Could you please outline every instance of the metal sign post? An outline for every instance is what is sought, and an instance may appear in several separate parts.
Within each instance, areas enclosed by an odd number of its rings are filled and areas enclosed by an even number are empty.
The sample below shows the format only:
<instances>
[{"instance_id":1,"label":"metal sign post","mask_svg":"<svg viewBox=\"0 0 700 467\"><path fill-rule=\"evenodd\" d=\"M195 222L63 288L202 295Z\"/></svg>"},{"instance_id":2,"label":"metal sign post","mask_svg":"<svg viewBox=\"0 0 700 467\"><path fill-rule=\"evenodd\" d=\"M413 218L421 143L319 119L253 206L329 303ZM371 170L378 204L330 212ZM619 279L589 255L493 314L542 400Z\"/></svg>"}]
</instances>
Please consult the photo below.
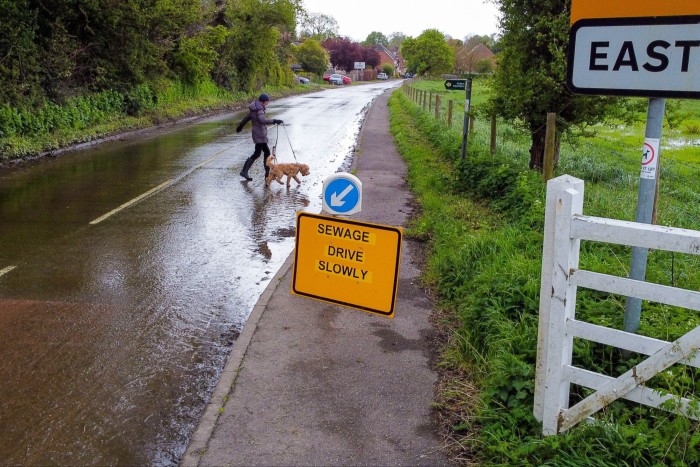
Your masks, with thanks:
<instances>
[{"instance_id":1,"label":"metal sign post","mask_svg":"<svg viewBox=\"0 0 700 467\"><path fill-rule=\"evenodd\" d=\"M671 1L639 0L632 2L611 2L607 0L572 0L567 73L567 86L573 93L580 94L649 97L649 102L636 214L636 222L651 224L658 179L660 143L665 107L665 98L700 98L700 41L697 34L700 23L700 3L696 0L675 0ZM641 299L628 296L626 303L623 330L634 333L639 329L641 312ZM645 280L648 249L636 247L632 249L630 279Z\"/></svg>"},{"instance_id":2,"label":"metal sign post","mask_svg":"<svg viewBox=\"0 0 700 467\"><path fill-rule=\"evenodd\" d=\"M657 170L659 166L660 146L665 108L665 98L651 98L649 102L641 169L636 216L636 222L651 224L658 176ZM636 333L640 327L641 307L642 299L635 297L627 297L623 326L624 331ZM648 248L633 247L629 277L631 279L644 281L646 273L648 252Z\"/></svg>"}]
</instances>

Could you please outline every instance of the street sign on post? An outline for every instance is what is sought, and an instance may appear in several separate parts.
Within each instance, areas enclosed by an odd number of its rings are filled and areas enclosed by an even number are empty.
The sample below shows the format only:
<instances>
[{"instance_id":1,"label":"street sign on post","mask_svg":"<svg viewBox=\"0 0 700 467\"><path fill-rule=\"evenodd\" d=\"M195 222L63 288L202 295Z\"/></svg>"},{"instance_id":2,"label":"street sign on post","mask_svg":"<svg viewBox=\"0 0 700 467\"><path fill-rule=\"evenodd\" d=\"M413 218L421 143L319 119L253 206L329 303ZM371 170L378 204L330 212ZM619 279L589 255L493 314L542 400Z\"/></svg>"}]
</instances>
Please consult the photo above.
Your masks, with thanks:
<instances>
[{"instance_id":1,"label":"street sign on post","mask_svg":"<svg viewBox=\"0 0 700 467\"><path fill-rule=\"evenodd\" d=\"M572 5L567 84L572 92L580 94L658 97L700 98L700 3L696 0L637 0L633 2L611 2L607 0L573 0Z\"/></svg>"},{"instance_id":2,"label":"street sign on post","mask_svg":"<svg viewBox=\"0 0 700 467\"><path fill-rule=\"evenodd\" d=\"M445 81L444 86L446 90L465 90L466 88L466 79L449 79Z\"/></svg>"},{"instance_id":3,"label":"street sign on post","mask_svg":"<svg viewBox=\"0 0 700 467\"><path fill-rule=\"evenodd\" d=\"M401 252L402 228L298 212L297 217L295 258L291 290L292 294L358 309L393 319L396 302Z\"/></svg>"},{"instance_id":4,"label":"street sign on post","mask_svg":"<svg viewBox=\"0 0 700 467\"><path fill-rule=\"evenodd\" d=\"M322 195L323 205L323 210L331 214L342 215L350 215L361 211L362 197L362 183L358 178L351 174L347 173L337 173L326 178L323 183L323 191Z\"/></svg>"},{"instance_id":5,"label":"street sign on post","mask_svg":"<svg viewBox=\"0 0 700 467\"><path fill-rule=\"evenodd\" d=\"M649 97L649 102L635 222L652 223L654 201L657 190L657 169L660 156L659 149L667 97L700 98L700 2L696 0L636 0L632 2L601 0L572 0L567 79L567 85L573 93L583 94ZM626 332L636 333L640 324L641 298L627 297L623 327ZM648 248L634 247L632 253L629 279L645 280Z\"/></svg>"}]
</instances>

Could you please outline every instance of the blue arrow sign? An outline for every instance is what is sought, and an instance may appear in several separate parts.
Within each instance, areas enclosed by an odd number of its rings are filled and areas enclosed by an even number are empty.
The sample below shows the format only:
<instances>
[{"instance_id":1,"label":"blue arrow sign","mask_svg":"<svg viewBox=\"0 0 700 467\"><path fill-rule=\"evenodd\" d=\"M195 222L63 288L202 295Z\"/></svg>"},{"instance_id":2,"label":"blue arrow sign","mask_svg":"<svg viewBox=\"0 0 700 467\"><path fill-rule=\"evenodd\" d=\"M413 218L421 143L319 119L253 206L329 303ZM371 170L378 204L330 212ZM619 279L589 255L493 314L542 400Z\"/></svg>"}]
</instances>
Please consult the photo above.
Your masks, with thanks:
<instances>
[{"instance_id":1,"label":"blue arrow sign","mask_svg":"<svg viewBox=\"0 0 700 467\"><path fill-rule=\"evenodd\" d=\"M323 192L324 210L333 214L351 214L359 211L361 207L361 182L355 176L348 174L337 174L324 181L324 194Z\"/></svg>"}]
</instances>

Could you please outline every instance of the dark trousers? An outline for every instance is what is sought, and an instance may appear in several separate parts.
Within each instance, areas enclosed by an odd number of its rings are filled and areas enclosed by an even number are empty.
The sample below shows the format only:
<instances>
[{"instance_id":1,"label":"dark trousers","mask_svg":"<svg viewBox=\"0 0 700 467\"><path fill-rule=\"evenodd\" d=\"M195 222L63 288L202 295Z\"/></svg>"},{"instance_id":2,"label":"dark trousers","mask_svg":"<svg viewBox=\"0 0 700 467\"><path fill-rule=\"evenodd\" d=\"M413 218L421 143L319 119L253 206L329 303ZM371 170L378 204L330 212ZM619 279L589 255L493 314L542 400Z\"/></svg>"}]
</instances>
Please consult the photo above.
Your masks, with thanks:
<instances>
[{"instance_id":1,"label":"dark trousers","mask_svg":"<svg viewBox=\"0 0 700 467\"><path fill-rule=\"evenodd\" d=\"M265 177L267 177L269 173L269 168L266 163L268 158L271 153L267 143L256 143L255 146L254 152L248 159L246 166L250 167L253 163L256 160L260 157L261 153L264 154L263 162L264 166L265 173Z\"/></svg>"}]
</instances>

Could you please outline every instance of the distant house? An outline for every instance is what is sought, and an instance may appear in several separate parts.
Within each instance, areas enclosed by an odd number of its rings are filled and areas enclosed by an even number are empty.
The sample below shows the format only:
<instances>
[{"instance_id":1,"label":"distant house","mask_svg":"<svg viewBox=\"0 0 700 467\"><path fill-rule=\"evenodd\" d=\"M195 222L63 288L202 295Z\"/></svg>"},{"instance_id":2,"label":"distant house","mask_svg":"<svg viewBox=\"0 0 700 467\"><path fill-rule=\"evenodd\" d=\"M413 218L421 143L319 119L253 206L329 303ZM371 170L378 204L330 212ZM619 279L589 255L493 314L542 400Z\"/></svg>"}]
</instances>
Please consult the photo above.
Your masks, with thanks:
<instances>
[{"instance_id":1,"label":"distant house","mask_svg":"<svg viewBox=\"0 0 700 467\"><path fill-rule=\"evenodd\" d=\"M491 61L492 69L496 69L496 58L494 54L486 45L479 43L470 50L464 47L455 54L455 65L457 73L470 73L474 72L474 66L482 60L486 60Z\"/></svg>"},{"instance_id":2,"label":"distant house","mask_svg":"<svg viewBox=\"0 0 700 467\"><path fill-rule=\"evenodd\" d=\"M395 71L401 71L403 61L397 49L391 50L381 44L377 44L374 48L379 54L380 58L380 62L377 68L380 69L385 65L389 65L393 67Z\"/></svg>"},{"instance_id":3,"label":"distant house","mask_svg":"<svg viewBox=\"0 0 700 467\"><path fill-rule=\"evenodd\" d=\"M474 47L469 53L472 57L474 63L481 60L487 59L493 62L494 68L496 63L494 54L485 44L480 43Z\"/></svg>"}]
</instances>

